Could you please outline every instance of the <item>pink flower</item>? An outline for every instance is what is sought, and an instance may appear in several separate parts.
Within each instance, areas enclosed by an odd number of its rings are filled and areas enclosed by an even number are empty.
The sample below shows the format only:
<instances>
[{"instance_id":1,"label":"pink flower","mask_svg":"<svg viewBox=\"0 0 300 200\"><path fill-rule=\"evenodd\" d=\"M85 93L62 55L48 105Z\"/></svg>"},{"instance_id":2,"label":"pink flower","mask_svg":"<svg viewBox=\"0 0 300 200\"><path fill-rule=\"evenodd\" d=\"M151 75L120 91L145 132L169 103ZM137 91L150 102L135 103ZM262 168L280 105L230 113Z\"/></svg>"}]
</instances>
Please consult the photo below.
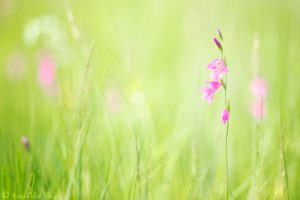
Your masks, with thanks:
<instances>
[{"instance_id":1,"label":"pink flower","mask_svg":"<svg viewBox=\"0 0 300 200\"><path fill-rule=\"evenodd\" d=\"M262 119L265 115L265 107L262 99L260 100L258 100L253 103L251 107L251 111L254 118L258 120Z\"/></svg>"},{"instance_id":2,"label":"pink flower","mask_svg":"<svg viewBox=\"0 0 300 200\"><path fill-rule=\"evenodd\" d=\"M230 113L227 109L224 109L223 113L222 111L222 119L224 125L229 119Z\"/></svg>"},{"instance_id":3,"label":"pink flower","mask_svg":"<svg viewBox=\"0 0 300 200\"><path fill-rule=\"evenodd\" d=\"M207 68L213 70L212 74L209 76L215 81L219 81L221 79L221 75L224 74L225 74L229 71L228 70L227 66L226 66L224 61L222 59L216 58L218 59L215 59L210 63L207 65Z\"/></svg>"},{"instance_id":4,"label":"pink flower","mask_svg":"<svg viewBox=\"0 0 300 200\"><path fill-rule=\"evenodd\" d=\"M42 56L39 63L39 71L38 73L40 85L46 88L52 87L55 83L56 68L54 62L51 58L52 57L46 56Z\"/></svg>"},{"instance_id":5,"label":"pink flower","mask_svg":"<svg viewBox=\"0 0 300 200\"><path fill-rule=\"evenodd\" d=\"M207 65L207 68L212 70L216 70L215 69L224 65L225 65L224 61L222 59L218 58L215 59Z\"/></svg>"},{"instance_id":6,"label":"pink flower","mask_svg":"<svg viewBox=\"0 0 300 200\"><path fill-rule=\"evenodd\" d=\"M254 96L259 98L264 97L267 95L267 85L265 80L261 78L256 78L258 79L254 79L251 83L251 89L252 93Z\"/></svg>"},{"instance_id":7,"label":"pink flower","mask_svg":"<svg viewBox=\"0 0 300 200\"><path fill-rule=\"evenodd\" d=\"M222 84L221 82L217 81L210 81L212 82L207 82L207 83L202 89L203 94L203 98L207 100L210 104L212 102L214 94L217 90Z\"/></svg>"}]
</instances>

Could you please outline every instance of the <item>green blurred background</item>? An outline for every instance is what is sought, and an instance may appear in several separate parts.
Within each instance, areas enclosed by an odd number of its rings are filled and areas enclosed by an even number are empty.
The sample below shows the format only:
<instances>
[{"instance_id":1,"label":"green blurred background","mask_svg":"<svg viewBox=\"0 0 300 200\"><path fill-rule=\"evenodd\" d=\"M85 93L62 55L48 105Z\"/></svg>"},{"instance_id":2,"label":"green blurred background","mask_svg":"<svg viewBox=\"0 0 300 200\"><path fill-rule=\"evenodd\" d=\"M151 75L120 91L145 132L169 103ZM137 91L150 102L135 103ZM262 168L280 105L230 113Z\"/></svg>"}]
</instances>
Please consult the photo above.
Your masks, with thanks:
<instances>
[{"instance_id":1,"label":"green blurred background","mask_svg":"<svg viewBox=\"0 0 300 200\"><path fill-rule=\"evenodd\" d=\"M203 100L200 89L208 79L210 73L206 68L207 63L220 55L212 40L217 28L221 29L224 39L224 48L228 63L228 91L231 107L231 118L229 130L229 187L231 199L255 199L257 192L255 188L257 123L260 127L261 139L261 188L259 199L285 199L288 193L289 199L300 199L300 135L300 97L298 76L300 72L298 59L300 54L300 0L241 1L233 0L219 1L197 0L110 0L70 1L0 0L0 139L0 195L7 191L12 199L14 193L21 195L30 193L42 194L47 191L58 199L224 199L226 170L224 149L225 141L225 128L220 119L223 108L223 91L218 91L212 105ZM250 81L258 75L268 82L268 95L265 102L266 115L260 123L253 118L249 109L252 101ZM56 68L55 87L50 91L40 86L38 79L39 58L43 53L53 58ZM27 151L22 144L21 137L27 137L31 146ZM285 155L288 185L285 181L283 151Z\"/></svg>"}]
</instances>

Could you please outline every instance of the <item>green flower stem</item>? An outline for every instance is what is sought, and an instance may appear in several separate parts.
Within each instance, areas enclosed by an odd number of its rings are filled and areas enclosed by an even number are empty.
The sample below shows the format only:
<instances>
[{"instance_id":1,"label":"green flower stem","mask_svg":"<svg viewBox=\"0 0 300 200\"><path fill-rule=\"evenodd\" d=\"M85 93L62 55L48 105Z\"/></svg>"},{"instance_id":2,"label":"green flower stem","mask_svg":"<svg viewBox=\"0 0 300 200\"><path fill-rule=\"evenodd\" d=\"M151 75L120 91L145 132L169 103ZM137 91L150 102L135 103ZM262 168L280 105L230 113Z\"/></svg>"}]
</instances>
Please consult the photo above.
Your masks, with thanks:
<instances>
[{"instance_id":1,"label":"green flower stem","mask_svg":"<svg viewBox=\"0 0 300 200\"><path fill-rule=\"evenodd\" d=\"M229 118L226 124L226 131L225 148L226 166L226 200L228 200L229 192L229 181L228 158L228 142L229 124ZM229 102L227 100L227 74L226 72L225 79L224 87L224 92L225 108L228 109L229 109ZM222 58L224 61L225 65L227 65L225 55L224 57L223 49L222 52L221 50ZM229 112L230 114L230 111Z\"/></svg>"}]
</instances>

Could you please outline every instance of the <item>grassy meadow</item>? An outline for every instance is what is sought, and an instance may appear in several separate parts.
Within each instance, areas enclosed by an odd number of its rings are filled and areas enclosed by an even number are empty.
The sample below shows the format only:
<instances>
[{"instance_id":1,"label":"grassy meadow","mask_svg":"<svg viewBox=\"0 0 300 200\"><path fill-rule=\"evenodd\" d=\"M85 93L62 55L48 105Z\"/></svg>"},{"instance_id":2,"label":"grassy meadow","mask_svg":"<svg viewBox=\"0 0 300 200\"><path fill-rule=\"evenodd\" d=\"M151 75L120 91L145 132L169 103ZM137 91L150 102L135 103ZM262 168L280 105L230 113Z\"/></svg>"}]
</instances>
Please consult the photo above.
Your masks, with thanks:
<instances>
[{"instance_id":1,"label":"grassy meadow","mask_svg":"<svg viewBox=\"0 0 300 200\"><path fill-rule=\"evenodd\" d=\"M251 200L256 199L300 199L300 80L298 76L300 72L300 0L247 0L243 1L231 0L210 1L206 0L108 0L70 1L0 0L0 199L73 199L92 200L96 199L133 200L226 199L226 125L222 124L221 113L224 108L224 90L217 91L211 104L203 99L201 89L209 79L210 72L205 66L215 58L220 57L220 53L213 41L218 27L222 32L224 40L223 46L229 71L227 75L227 94L230 99L230 120L228 136L228 183L229 199ZM264 79L267 85L267 94L264 99L264 116L258 119L251 112L251 105L255 99L251 92L251 81L258 77Z\"/></svg>"}]
</instances>

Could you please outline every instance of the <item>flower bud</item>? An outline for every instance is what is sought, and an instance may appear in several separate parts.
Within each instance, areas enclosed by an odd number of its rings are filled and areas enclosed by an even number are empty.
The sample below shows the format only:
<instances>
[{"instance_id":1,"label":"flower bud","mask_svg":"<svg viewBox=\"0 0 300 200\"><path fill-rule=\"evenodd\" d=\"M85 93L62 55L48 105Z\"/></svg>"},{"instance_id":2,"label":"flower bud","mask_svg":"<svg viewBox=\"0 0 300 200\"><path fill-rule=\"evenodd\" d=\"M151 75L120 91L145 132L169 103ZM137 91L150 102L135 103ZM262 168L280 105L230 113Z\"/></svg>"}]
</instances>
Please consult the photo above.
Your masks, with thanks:
<instances>
[{"instance_id":1,"label":"flower bud","mask_svg":"<svg viewBox=\"0 0 300 200\"><path fill-rule=\"evenodd\" d=\"M222 113L222 120L223 124L226 124L228 122L230 115L230 113L228 109L224 109L224 111Z\"/></svg>"},{"instance_id":2,"label":"flower bud","mask_svg":"<svg viewBox=\"0 0 300 200\"><path fill-rule=\"evenodd\" d=\"M223 37L221 32L220 29L217 29L217 34L220 40L223 41Z\"/></svg>"},{"instance_id":3,"label":"flower bud","mask_svg":"<svg viewBox=\"0 0 300 200\"><path fill-rule=\"evenodd\" d=\"M219 40L215 37L214 38L214 42L218 48L219 49L222 51L223 49L221 44Z\"/></svg>"},{"instance_id":4,"label":"flower bud","mask_svg":"<svg viewBox=\"0 0 300 200\"><path fill-rule=\"evenodd\" d=\"M30 149L30 143L28 137L24 136L21 137L21 142L23 146L24 146L27 151Z\"/></svg>"}]
</instances>

